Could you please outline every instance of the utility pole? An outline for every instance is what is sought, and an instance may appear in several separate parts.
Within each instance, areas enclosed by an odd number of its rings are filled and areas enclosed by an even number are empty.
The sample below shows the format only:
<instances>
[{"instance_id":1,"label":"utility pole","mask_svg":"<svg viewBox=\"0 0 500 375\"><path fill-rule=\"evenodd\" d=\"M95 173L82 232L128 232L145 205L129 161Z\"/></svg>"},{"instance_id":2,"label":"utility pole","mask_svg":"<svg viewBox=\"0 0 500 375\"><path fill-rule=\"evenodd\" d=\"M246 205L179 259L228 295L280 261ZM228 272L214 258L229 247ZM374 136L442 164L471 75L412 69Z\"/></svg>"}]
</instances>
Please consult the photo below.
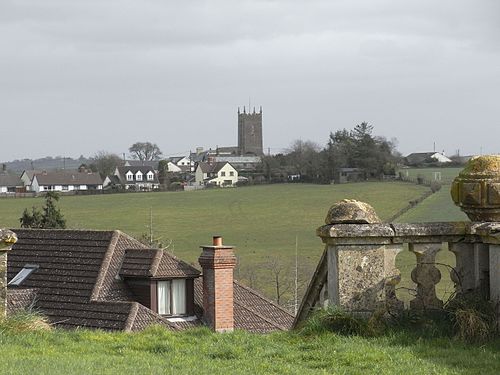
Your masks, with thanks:
<instances>
[{"instance_id":1,"label":"utility pole","mask_svg":"<svg viewBox=\"0 0 500 375\"><path fill-rule=\"evenodd\" d=\"M153 210L151 206L150 209L150 227L149 225L150 231L150 244L152 247L153 243Z\"/></svg>"}]
</instances>

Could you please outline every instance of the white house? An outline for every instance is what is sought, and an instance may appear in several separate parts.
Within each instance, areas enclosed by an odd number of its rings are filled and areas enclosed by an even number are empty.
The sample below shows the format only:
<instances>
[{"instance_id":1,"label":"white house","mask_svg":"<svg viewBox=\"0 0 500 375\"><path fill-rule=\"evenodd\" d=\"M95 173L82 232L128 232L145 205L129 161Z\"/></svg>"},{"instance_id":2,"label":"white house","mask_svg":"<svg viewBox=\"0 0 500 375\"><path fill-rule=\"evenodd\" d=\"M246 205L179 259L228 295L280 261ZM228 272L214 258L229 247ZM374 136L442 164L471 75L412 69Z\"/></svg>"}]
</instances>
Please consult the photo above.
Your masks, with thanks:
<instances>
[{"instance_id":1,"label":"white house","mask_svg":"<svg viewBox=\"0 0 500 375\"><path fill-rule=\"evenodd\" d=\"M179 156L175 157L171 157L168 159L169 163L169 172L189 172L194 171L195 162L188 157L186 156ZM172 166L170 165L172 162Z\"/></svg>"},{"instance_id":2,"label":"white house","mask_svg":"<svg viewBox=\"0 0 500 375\"><path fill-rule=\"evenodd\" d=\"M151 166L125 166L121 167L117 167L114 174L115 178L107 178L105 184L106 187L113 180L115 180L126 189L145 190L153 190L159 188L159 182L157 174Z\"/></svg>"},{"instance_id":3,"label":"white house","mask_svg":"<svg viewBox=\"0 0 500 375\"><path fill-rule=\"evenodd\" d=\"M95 173L84 173L76 171L43 171L33 175L29 189L31 191L37 192L52 191L65 192L79 190L102 190L103 186L103 181L99 174Z\"/></svg>"},{"instance_id":4,"label":"white house","mask_svg":"<svg viewBox=\"0 0 500 375\"><path fill-rule=\"evenodd\" d=\"M234 186L238 180L238 172L230 163L226 162L222 162L218 163L210 164L204 162L200 162L197 166L195 174L195 181L196 185L200 185L213 184L217 186Z\"/></svg>"},{"instance_id":5,"label":"white house","mask_svg":"<svg viewBox=\"0 0 500 375\"><path fill-rule=\"evenodd\" d=\"M444 153L434 152L423 152L419 153L413 153L406 156L406 163L409 165L417 165L432 162L444 163L448 163L452 161L452 160L445 156Z\"/></svg>"}]
</instances>

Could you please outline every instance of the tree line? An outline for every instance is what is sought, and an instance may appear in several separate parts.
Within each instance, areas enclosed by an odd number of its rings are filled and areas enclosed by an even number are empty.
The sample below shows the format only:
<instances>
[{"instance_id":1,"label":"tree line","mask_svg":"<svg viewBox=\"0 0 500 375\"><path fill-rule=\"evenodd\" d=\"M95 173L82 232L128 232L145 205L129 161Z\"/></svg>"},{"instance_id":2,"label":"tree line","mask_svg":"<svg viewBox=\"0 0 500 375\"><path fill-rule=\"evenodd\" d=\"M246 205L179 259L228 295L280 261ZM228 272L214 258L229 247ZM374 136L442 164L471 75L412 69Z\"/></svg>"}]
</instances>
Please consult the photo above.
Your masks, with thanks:
<instances>
[{"instance_id":1,"label":"tree line","mask_svg":"<svg viewBox=\"0 0 500 375\"><path fill-rule=\"evenodd\" d=\"M326 183L336 180L343 169L348 168L357 169L364 179L378 179L386 175L394 175L397 165L401 158L400 154L396 149L396 141L388 141L385 137L373 135L373 126L363 122L350 130L342 129L330 133L326 146L322 147L316 143L309 141L297 140L293 142L287 152L271 156L265 156L263 162L263 172L269 182L292 178L304 182L311 182Z\"/></svg>"}]
</instances>

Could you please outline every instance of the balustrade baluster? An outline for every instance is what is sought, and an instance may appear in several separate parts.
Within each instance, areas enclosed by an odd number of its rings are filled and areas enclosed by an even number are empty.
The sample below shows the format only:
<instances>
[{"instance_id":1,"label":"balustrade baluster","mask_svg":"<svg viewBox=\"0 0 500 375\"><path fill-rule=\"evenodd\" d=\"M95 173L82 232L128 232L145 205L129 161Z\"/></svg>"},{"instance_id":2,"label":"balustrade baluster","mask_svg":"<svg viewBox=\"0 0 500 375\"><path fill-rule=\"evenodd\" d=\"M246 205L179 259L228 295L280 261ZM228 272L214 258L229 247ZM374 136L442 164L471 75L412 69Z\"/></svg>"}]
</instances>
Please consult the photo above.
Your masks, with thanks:
<instances>
[{"instance_id":1,"label":"balustrade baluster","mask_svg":"<svg viewBox=\"0 0 500 375\"><path fill-rule=\"evenodd\" d=\"M442 243L409 243L409 250L415 254L417 263L411 274L411 278L417 285L417 294L415 298L410 301L410 308L415 309L439 309L443 307L443 302L437 298L435 285L441 280L441 272L436 268L435 263L436 254L442 249Z\"/></svg>"}]
</instances>

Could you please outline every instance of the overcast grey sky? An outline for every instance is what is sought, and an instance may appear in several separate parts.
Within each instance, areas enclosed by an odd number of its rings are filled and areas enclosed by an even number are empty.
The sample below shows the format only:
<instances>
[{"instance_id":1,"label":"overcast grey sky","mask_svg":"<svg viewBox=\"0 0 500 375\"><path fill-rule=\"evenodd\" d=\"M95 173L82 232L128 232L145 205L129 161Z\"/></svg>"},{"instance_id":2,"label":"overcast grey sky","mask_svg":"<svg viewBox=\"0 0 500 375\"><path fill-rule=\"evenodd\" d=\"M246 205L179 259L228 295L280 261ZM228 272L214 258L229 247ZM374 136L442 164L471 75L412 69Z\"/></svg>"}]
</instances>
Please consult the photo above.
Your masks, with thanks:
<instances>
[{"instance_id":1,"label":"overcast grey sky","mask_svg":"<svg viewBox=\"0 0 500 375\"><path fill-rule=\"evenodd\" d=\"M366 121L375 127L375 134L398 139L401 152L432 151L433 145L451 155L458 149L464 154L500 152L500 1L496 0L363 0L330 1L258 0L245 1L89 0L0 0L0 117L1 137L0 160L61 155L69 156L90 155L99 150L123 153L136 141L153 141L168 155L185 153L197 146L211 147L237 145L237 106L248 105L249 96L253 106L263 106L264 148L277 152L299 138L326 144L330 132Z\"/></svg>"}]
</instances>

